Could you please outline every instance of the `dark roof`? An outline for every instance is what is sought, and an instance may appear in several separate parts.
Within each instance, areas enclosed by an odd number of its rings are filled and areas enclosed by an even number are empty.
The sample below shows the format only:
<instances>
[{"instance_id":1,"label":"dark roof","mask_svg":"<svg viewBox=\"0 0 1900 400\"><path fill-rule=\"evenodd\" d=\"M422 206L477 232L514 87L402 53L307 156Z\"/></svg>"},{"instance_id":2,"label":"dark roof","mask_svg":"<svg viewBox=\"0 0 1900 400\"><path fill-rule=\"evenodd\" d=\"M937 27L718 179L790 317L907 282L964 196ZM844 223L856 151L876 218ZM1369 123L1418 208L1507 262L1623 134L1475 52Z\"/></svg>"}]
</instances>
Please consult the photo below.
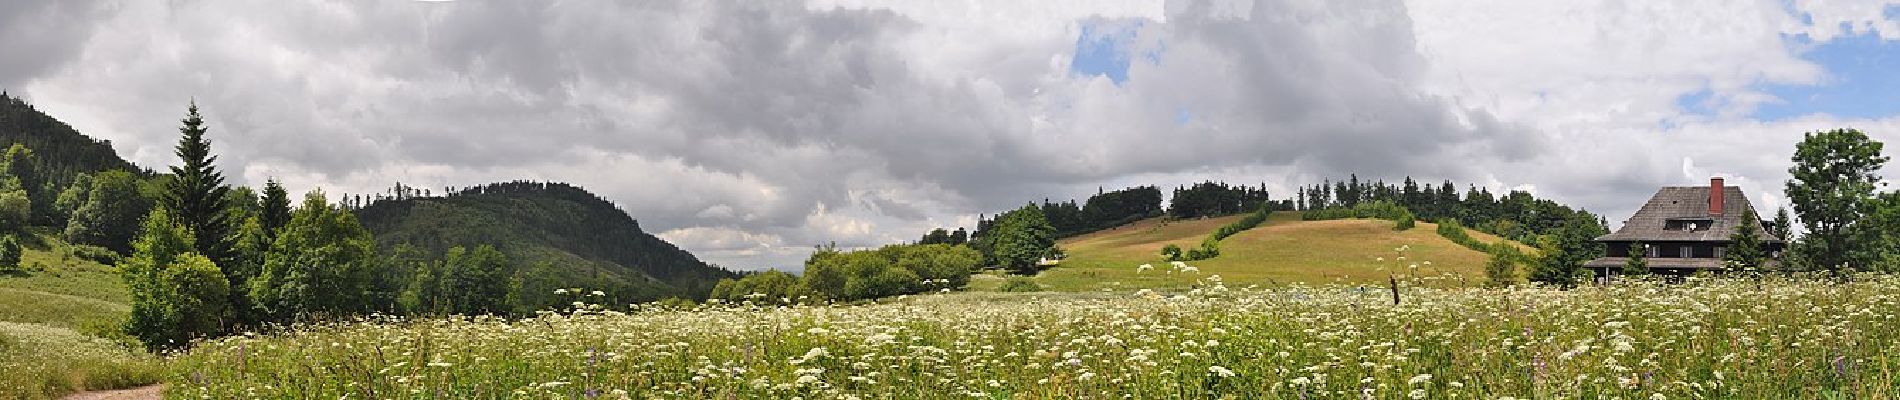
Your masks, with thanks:
<instances>
[{"instance_id":1,"label":"dark roof","mask_svg":"<svg viewBox=\"0 0 1900 400\"><path fill-rule=\"evenodd\" d=\"M1716 217L1709 214L1709 186L1688 187L1663 187L1640 209L1633 215L1614 233L1598 237L1597 241L1716 241L1725 242L1741 222L1742 216L1753 208L1739 187L1729 186L1724 187L1724 211ZM1676 219L1699 220L1712 220L1713 226L1705 230L1664 230L1667 221ZM1775 241L1757 221L1757 232L1765 242Z\"/></svg>"}]
</instances>

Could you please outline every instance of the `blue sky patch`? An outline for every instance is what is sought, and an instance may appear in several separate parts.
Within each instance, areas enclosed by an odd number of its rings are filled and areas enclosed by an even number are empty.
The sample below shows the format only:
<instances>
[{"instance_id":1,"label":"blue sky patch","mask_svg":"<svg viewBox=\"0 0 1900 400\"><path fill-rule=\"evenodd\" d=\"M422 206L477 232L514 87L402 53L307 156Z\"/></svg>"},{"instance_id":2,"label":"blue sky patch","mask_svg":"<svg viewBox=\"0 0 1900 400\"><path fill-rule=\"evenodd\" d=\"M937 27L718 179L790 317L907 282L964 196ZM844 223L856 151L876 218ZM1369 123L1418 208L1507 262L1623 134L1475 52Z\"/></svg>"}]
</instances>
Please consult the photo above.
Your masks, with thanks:
<instances>
[{"instance_id":1,"label":"blue sky patch","mask_svg":"<svg viewBox=\"0 0 1900 400\"><path fill-rule=\"evenodd\" d=\"M1070 68L1071 73L1082 76L1105 76L1118 86L1128 80L1128 72L1133 56L1131 46L1136 37L1137 32L1143 24L1139 21L1121 24L1103 21L1083 21ZM1158 62L1159 54L1143 54L1150 62Z\"/></svg>"},{"instance_id":2,"label":"blue sky patch","mask_svg":"<svg viewBox=\"0 0 1900 400\"><path fill-rule=\"evenodd\" d=\"M1852 118L1877 118L1900 114L1900 72L1900 41L1883 41L1875 32L1849 36L1841 36L1808 49L1800 56L1820 65L1828 74L1820 83L1812 85L1761 85L1757 88L1779 99L1782 102L1763 104L1755 110L1753 117L1760 120L1777 120L1819 113ZM1791 45L1806 46L1809 39L1804 35L1788 37ZM1900 12L1900 7L1889 7L1885 10L1890 16ZM1695 93L1678 100L1679 105L1691 100Z\"/></svg>"}]
</instances>

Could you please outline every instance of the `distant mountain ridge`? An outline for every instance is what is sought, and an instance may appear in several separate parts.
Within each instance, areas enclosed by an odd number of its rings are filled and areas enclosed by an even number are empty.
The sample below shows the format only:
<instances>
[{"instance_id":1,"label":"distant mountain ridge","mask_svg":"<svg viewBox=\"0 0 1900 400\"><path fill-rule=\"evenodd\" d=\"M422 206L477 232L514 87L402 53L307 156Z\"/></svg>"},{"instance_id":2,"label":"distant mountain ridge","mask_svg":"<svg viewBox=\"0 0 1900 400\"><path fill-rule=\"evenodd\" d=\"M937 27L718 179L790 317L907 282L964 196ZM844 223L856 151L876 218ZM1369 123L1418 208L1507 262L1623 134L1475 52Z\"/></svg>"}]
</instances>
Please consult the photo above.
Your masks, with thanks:
<instances>
[{"instance_id":1,"label":"distant mountain ridge","mask_svg":"<svg viewBox=\"0 0 1900 400\"><path fill-rule=\"evenodd\" d=\"M466 188L442 197L413 197L376 201L355 211L359 219L375 236L379 246L388 251L403 243L436 254L454 246L492 245L516 259L517 264L546 263L553 267L552 272L566 282L583 282L621 290L625 300L649 300L670 296L703 298L720 279L734 277L738 274L711 266L684 250L642 230L637 221L607 200L572 184L535 182L508 182Z\"/></svg>"},{"instance_id":2,"label":"distant mountain ridge","mask_svg":"<svg viewBox=\"0 0 1900 400\"><path fill-rule=\"evenodd\" d=\"M22 99L0 92L0 152L15 144L23 144L36 154L41 170L58 185L63 186L78 174L120 169L137 173L143 170L119 156L113 148L110 141L97 139L84 135L65 123L39 110Z\"/></svg>"}]
</instances>

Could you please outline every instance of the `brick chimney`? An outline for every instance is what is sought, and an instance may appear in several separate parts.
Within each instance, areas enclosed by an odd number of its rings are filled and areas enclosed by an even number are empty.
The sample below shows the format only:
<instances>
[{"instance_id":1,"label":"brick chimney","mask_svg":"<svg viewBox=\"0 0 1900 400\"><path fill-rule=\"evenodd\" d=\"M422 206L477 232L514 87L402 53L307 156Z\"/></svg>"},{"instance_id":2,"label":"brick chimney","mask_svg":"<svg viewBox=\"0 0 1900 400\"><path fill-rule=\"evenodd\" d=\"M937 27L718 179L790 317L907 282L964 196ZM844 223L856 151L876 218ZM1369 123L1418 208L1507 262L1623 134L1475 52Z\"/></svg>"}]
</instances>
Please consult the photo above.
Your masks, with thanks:
<instances>
[{"instance_id":1,"label":"brick chimney","mask_svg":"<svg viewBox=\"0 0 1900 400\"><path fill-rule=\"evenodd\" d=\"M1724 214L1724 199L1725 191L1723 178L1719 177L1712 177L1710 181L1709 204L1709 215L1718 217Z\"/></svg>"}]
</instances>

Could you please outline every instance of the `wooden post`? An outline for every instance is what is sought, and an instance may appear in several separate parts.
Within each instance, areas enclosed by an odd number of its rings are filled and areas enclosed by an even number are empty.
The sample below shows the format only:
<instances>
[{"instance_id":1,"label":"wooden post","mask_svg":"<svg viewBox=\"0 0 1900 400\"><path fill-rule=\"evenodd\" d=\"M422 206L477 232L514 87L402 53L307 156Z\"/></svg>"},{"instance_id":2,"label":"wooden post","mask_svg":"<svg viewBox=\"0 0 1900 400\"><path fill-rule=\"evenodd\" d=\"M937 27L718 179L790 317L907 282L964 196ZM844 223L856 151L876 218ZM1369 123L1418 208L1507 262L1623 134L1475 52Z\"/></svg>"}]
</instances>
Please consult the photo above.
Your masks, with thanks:
<instances>
[{"instance_id":1,"label":"wooden post","mask_svg":"<svg viewBox=\"0 0 1900 400\"><path fill-rule=\"evenodd\" d=\"M1400 304L1400 296L1395 276L1389 275L1390 285L1392 296L1393 302L1395 306Z\"/></svg>"}]
</instances>

